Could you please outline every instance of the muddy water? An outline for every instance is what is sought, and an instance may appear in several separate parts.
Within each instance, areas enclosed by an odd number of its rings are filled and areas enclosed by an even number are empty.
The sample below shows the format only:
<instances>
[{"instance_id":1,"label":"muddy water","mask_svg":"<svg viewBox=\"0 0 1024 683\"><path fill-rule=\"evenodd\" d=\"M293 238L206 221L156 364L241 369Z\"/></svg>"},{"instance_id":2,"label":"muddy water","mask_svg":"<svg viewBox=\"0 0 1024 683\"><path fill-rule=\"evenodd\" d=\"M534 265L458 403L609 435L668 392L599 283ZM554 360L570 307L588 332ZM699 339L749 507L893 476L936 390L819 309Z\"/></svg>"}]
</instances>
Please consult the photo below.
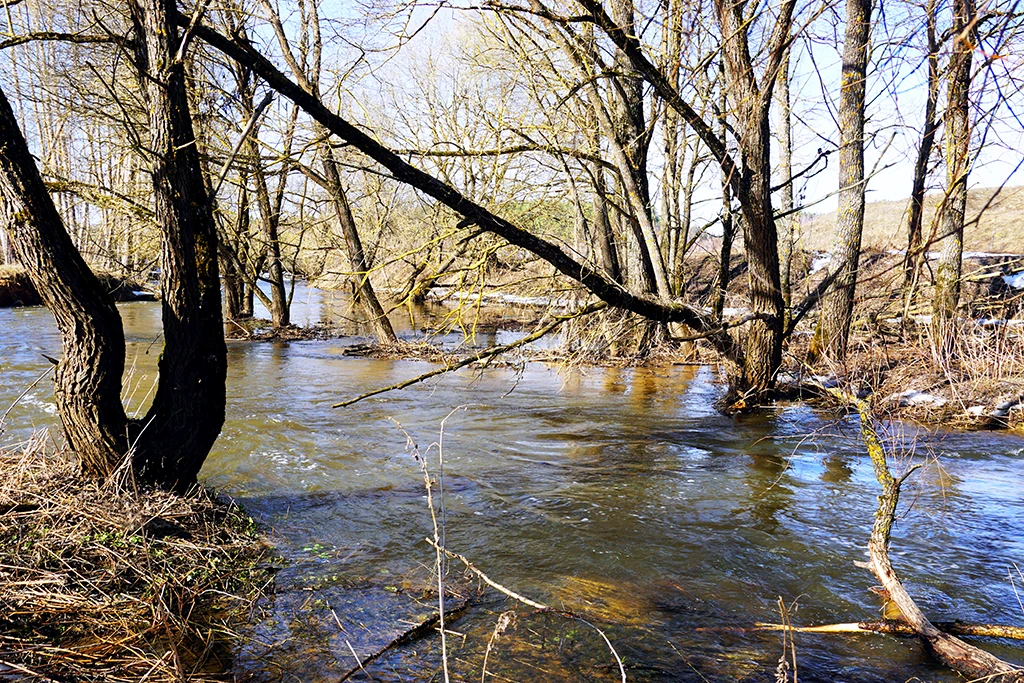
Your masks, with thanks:
<instances>
[{"instance_id":1,"label":"muddy water","mask_svg":"<svg viewBox=\"0 0 1024 683\"><path fill-rule=\"evenodd\" d=\"M611 638L632 680L683 681L773 680L783 643L778 633L744 633L725 629L779 621L779 596L798 625L875 619L883 606L868 572L862 569L877 489L852 422L797 404L758 416L723 418L711 406L721 389L713 369L680 366L650 370L591 369L564 373L542 364L462 373L336 410L330 404L425 371L431 366L415 361L382 361L343 356L344 340L285 343L230 343L228 422L203 472L203 480L238 499L265 522L287 563L278 575L279 596L260 612L236 665L257 680L336 680L356 665L350 650L370 654L437 608L430 587L434 553L422 539L432 531L419 462L409 453L411 440L431 472L445 541L496 580L538 601L585 615ZM1024 616L1007 573L1024 564L1023 438L1007 434L917 433L905 426L900 442L917 447L905 457L929 463L907 486L905 512L894 534L894 562L925 611L936 619L1020 623ZM496 620L514 605L495 592L475 593L472 605L449 624L448 647L453 680L479 680L489 642L488 680L617 680L617 666L597 634L585 624L520 608L518 620L492 641ZM801 681L957 680L930 662L916 641L877 636L796 636L796 658ZM45 309L0 310L0 411L47 368L41 353L59 356L60 341ZM157 305L136 303L121 306L135 366L129 406L144 404L159 350ZM387 652L352 680L428 680L441 664L436 635ZM11 411L3 439L9 443L56 422L46 379ZM1014 661L1024 662L1024 648L990 640L983 645ZM446 577L463 592L476 587L453 562ZM327 308L311 294L304 320L322 316Z\"/></svg>"}]
</instances>

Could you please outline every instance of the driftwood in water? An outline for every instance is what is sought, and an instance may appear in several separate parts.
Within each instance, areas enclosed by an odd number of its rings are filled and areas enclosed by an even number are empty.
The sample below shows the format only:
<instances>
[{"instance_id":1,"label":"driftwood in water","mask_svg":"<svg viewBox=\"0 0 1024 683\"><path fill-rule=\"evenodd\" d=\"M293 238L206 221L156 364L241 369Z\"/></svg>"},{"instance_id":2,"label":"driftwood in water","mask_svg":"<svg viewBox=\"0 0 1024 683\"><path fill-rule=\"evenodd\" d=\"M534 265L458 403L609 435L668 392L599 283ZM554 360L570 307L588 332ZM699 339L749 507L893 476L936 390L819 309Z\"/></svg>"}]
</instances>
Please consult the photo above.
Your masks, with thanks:
<instances>
[{"instance_id":1,"label":"driftwood in water","mask_svg":"<svg viewBox=\"0 0 1024 683\"><path fill-rule=\"evenodd\" d=\"M891 598L892 602L900 609L906 622L922 640L926 646L942 663L970 678L982 678L991 683L1024 683L1024 671L937 628L923 613L905 589L890 561L888 552L892 527L895 520L901 485L916 468L912 467L898 479L890 471L885 450L874 428L871 410L866 401L834 390L829 391L858 409L861 421L861 434L870 456L876 477L882 489L873 527L868 546L870 558L869 566Z\"/></svg>"},{"instance_id":2,"label":"driftwood in water","mask_svg":"<svg viewBox=\"0 0 1024 683\"><path fill-rule=\"evenodd\" d=\"M783 624L757 623L752 627L715 627L697 628L698 631L738 632L742 633L761 631L790 631L798 633L836 634L857 633L876 633L903 636L917 636L918 632L907 622L886 619L871 621L840 623L799 627ZM947 634L961 636L996 637L1020 640L1024 640L1024 627L990 624L973 624L955 621L932 622L935 627Z\"/></svg>"}]
</instances>

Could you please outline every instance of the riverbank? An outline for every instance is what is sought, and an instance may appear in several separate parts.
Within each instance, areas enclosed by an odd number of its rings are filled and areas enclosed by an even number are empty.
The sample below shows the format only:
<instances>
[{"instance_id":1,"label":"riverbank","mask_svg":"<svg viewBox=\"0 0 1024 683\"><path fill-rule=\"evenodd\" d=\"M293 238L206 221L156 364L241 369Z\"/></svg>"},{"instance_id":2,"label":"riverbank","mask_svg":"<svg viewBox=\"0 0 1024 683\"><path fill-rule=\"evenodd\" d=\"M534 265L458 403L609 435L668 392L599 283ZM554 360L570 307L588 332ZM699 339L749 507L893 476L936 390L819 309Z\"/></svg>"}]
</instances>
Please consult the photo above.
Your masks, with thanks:
<instances>
[{"instance_id":1,"label":"riverbank","mask_svg":"<svg viewBox=\"0 0 1024 683\"><path fill-rule=\"evenodd\" d=\"M1016 327L987 325L974 321L962 321L952 351L942 355L933 348L927 326L918 326L902 336L880 334L855 336L846 362L840 366L823 362L811 366L805 365L807 337L792 342L786 371L779 376L782 388L805 387L814 393L814 387L840 387L852 389L861 396L870 396L876 415L930 426L963 429L1024 429L1024 339Z\"/></svg>"},{"instance_id":2,"label":"riverbank","mask_svg":"<svg viewBox=\"0 0 1024 683\"><path fill-rule=\"evenodd\" d=\"M23 267L12 265L2 265L0 269L0 308L42 305L42 302ZM128 277L105 273L96 273L102 284L118 302L139 301L154 301L157 297L142 284Z\"/></svg>"},{"instance_id":3,"label":"riverbank","mask_svg":"<svg viewBox=\"0 0 1024 683\"><path fill-rule=\"evenodd\" d=\"M165 492L140 492L124 482L97 483L80 479L67 455L49 452L41 435L20 450L0 452L0 679L164 681L197 682L231 680L232 652L240 643L237 629L272 580L265 565L270 553L261 541L254 521L240 508L201 489L184 498Z\"/></svg>"}]
</instances>

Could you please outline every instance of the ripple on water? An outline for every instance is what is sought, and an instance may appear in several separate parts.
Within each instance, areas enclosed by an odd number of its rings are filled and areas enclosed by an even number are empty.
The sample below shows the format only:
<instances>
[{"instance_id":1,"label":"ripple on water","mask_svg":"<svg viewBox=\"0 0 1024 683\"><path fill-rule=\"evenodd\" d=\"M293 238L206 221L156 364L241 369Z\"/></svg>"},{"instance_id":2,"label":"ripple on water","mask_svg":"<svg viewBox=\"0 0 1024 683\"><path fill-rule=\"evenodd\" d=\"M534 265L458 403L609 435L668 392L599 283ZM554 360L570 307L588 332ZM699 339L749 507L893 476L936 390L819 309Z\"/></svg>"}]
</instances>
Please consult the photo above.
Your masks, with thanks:
<instances>
[{"instance_id":1,"label":"ripple on water","mask_svg":"<svg viewBox=\"0 0 1024 683\"><path fill-rule=\"evenodd\" d=\"M438 445L444 419L444 515L447 542L501 582L538 599L585 612L590 608L634 668L630 680L771 680L782 645L778 635L697 630L778 620L777 597L785 599L797 624L874 618L881 606L870 575L853 564L863 559L878 489L852 420L799 404L740 418L725 418L713 409L723 390L713 369L676 366L655 371L595 368L564 374L546 366L462 372L338 410L329 407L339 400L413 376L432 366L418 361L381 361L343 356L344 341L319 341L284 344L231 344L228 419L202 477L236 497L269 525L274 542L291 564L281 573L286 594L270 612L303 617L264 634L267 641L293 643L312 678L345 666L346 647L328 605L332 606L356 649L373 647L356 623L381 636L399 620L419 618L408 593L392 593L402 576L428 582L434 555L422 538L432 532L419 463L406 451L407 435L417 444L439 488ZM913 475L894 537L894 561L927 612L983 621L1020 621L1021 613L1006 572L1024 564L1023 438L1014 435L937 433L903 427L900 439L928 466ZM877 637L798 637L800 676L804 681L956 680L931 664L914 642ZM39 353L59 356L60 341L45 310L0 311L1 404L10 402L47 367ZM606 655L572 643L573 625L525 621L501 657L506 664L541 644L526 633L540 633L590 665L590 675L608 674ZM490 596L452 627L468 634L460 653L468 678L478 678L482 652L505 603ZM122 307L139 376L155 377L157 305ZM437 643L431 637L382 659L373 673L383 679L432 675L437 665ZM55 426L51 384L43 381L11 415L5 438L19 438L23 426ZM248 654L252 669L271 670L287 659L282 646ZM1024 653L1003 649L1000 654L1020 661ZM542 661L564 674L565 662ZM519 680L543 679L518 671Z\"/></svg>"}]
</instances>

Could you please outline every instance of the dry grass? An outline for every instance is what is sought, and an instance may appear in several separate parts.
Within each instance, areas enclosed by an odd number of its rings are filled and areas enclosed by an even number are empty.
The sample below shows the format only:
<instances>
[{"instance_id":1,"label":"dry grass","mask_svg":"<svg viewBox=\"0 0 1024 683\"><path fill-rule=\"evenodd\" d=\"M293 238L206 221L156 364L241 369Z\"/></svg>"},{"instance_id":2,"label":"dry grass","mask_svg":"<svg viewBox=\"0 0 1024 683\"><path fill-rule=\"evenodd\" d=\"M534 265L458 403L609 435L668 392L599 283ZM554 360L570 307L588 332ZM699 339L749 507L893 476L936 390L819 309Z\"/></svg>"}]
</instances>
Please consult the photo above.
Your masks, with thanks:
<instances>
[{"instance_id":1,"label":"dry grass","mask_svg":"<svg viewBox=\"0 0 1024 683\"><path fill-rule=\"evenodd\" d=\"M928 325L911 325L903 336L865 331L855 336L846 362L841 368L822 361L812 370L815 374L845 378L874 396L873 405L889 417L908 418L917 422L969 428L1024 427L1024 405L1019 405L1024 396L1024 336L1020 327L1000 326L984 326L972 321L962 321L951 350L943 354L938 353ZM791 346L791 357L797 364L806 352L806 338ZM913 395L906 392L919 392L935 399Z\"/></svg>"},{"instance_id":2,"label":"dry grass","mask_svg":"<svg viewBox=\"0 0 1024 683\"><path fill-rule=\"evenodd\" d=\"M78 478L76 466L64 455L47 453L41 436L17 451L0 451L0 680L11 675L23 680L136 681L230 681L230 649L239 636L234 630L269 582L269 572L259 565L266 555L253 521L236 506L215 500L202 489L185 498L164 492L136 492L131 486L103 485Z\"/></svg>"},{"instance_id":3,"label":"dry grass","mask_svg":"<svg viewBox=\"0 0 1024 683\"><path fill-rule=\"evenodd\" d=\"M965 228L965 247L966 251L1009 253L1024 253L1024 232L1021 228L1021 216L1024 212L1024 187L1011 187L1003 189L987 209L985 207L995 192L996 188L978 188L969 192L966 216L968 221L979 220ZM890 201L872 202L866 205L863 246L882 249L893 248L905 248L909 199ZM826 251L832 249L835 218L834 213L805 216L801 227L802 245L805 249ZM927 196L924 211L924 232L927 239L930 223L943 196L939 193Z\"/></svg>"}]
</instances>

